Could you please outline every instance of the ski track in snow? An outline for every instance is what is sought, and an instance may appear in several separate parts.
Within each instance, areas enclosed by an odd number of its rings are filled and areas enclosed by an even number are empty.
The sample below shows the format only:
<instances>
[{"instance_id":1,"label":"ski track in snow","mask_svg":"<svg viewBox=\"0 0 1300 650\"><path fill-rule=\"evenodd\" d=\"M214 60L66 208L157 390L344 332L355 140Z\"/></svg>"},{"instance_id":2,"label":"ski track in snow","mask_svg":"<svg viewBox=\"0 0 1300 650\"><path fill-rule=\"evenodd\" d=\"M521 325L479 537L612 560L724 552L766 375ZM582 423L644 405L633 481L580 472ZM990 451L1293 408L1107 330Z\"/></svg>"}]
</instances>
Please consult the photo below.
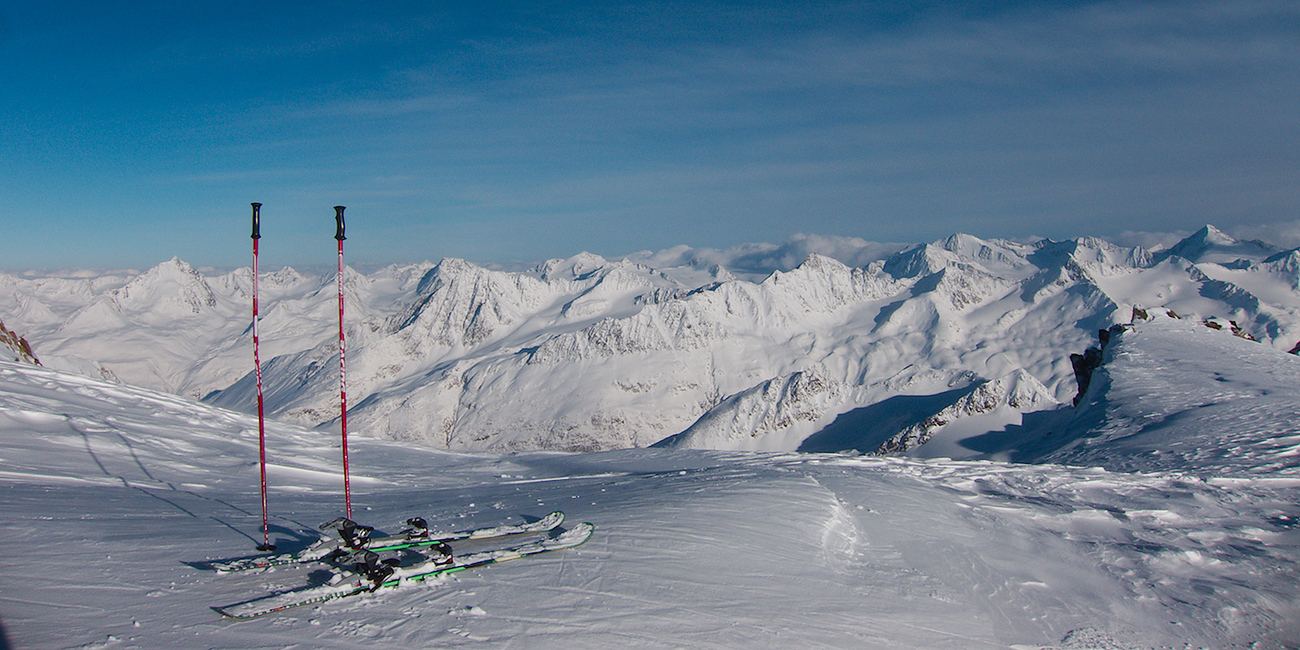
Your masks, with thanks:
<instances>
[{"instance_id":1,"label":"ski track in snow","mask_svg":"<svg viewBox=\"0 0 1300 650\"><path fill-rule=\"evenodd\" d=\"M666 648L803 647L826 648L1285 648L1299 644L1300 475L1203 476L1181 472L1128 473L1077 467L813 454L635 450L589 454L451 454L362 438L351 449L354 468L375 480L353 486L357 519L390 530L411 514L450 526L480 525L563 509L572 521L594 521L597 535L580 548L243 622L224 620L208 608L322 579L319 567L291 567L218 576L185 563L247 553L260 541L255 420L176 398L17 364L0 363L0 433L7 554L0 555L0 622L14 648L309 647ZM272 539L287 551L315 540L317 524L340 514L341 486L325 479L338 460L330 435L273 423L268 432L272 453L295 472L280 472L271 487ZM465 542L456 550L470 553L487 542Z\"/></svg>"}]
</instances>

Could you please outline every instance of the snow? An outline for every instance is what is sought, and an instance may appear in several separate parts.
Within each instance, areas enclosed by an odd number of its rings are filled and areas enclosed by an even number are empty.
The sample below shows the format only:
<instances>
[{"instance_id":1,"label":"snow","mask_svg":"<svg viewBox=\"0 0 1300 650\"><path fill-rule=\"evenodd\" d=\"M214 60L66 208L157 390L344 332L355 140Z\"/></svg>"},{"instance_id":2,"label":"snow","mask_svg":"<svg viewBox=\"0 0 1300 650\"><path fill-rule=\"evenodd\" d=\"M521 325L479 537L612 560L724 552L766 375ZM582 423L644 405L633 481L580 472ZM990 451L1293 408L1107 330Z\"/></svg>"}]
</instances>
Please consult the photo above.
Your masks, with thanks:
<instances>
[{"instance_id":1,"label":"snow","mask_svg":"<svg viewBox=\"0 0 1300 650\"><path fill-rule=\"evenodd\" d=\"M143 273L39 277L0 275L5 358L0 361L0 477L7 553L0 556L0 644L20 648L430 647L1219 648L1300 648L1300 358L1287 353L1300 338L1297 252L1233 239L1209 227L1158 254L1096 240L1016 242L959 235L913 248L815 236L722 252L679 248L612 261L587 253L513 273L458 260L393 266L369 275L346 271L353 518L390 533L414 515L443 530L518 523L558 510L596 530L581 547L247 621L228 621L209 608L322 581L323 570L308 565L218 576L200 561L249 554L262 539L249 322L250 270L206 275L175 258ZM283 552L306 548L343 509L338 417L335 280L282 269L262 277L262 355L272 419L266 428L271 538ZM1103 360L1078 403L1071 355L1090 347ZM459 554L491 550L493 541L455 542ZM19 352L22 338L46 367Z\"/></svg>"},{"instance_id":2,"label":"snow","mask_svg":"<svg viewBox=\"0 0 1300 650\"><path fill-rule=\"evenodd\" d=\"M355 518L394 533L406 517L422 515L435 527L465 528L565 511L570 521L595 523L595 536L578 548L248 621L229 621L208 608L307 583L317 570L304 566L221 576L188 563L249 553L260 540L256 419L175 396L22 364L0 362L0 433L7 553L0 555L0 623L16 648L408 647L565 648L583 647L1144 648L1286 648L1300 644L1300 441L1292 425L1296 363L1290 355L1189 322L1163 318L1125 334L1110 348L1109 377L1092 400L1108 422L1074 458L1108 462L1149 456L1148 446L1129 444L1129 423L1182 415L1180 435L1253 450L1226 467L1216 456L1178 455L1160 471L1115 471L1097 467L783 452L751 453L674 449L635 449L594 453L453 453L365 437L351 440ZM316 525L342 514L337 437L272 421L268 427L271 536L283 551L303 548L317 537ZM461 542L457 552L473 552L486 542ZM1230 361L1247 349L1260 352L1239 365ZM1213 389L1218 410L1201 408ZM1212 363L1221 377L1202 377Z\"/></svg>"},{"instance_id":3,"label":"snow","mask_svg":"<svg viewBox=\"0 0 1300 650\"><path fill-rule=\"evenodd\" d=\"M938 407L919 419L936 418L950 427L996 431L1029 414L1074 400L1076 381L1069 357L1093 344L1097 330L1131 321L1136 308L1172 310L1189 318L1234 325L1271 348L1290 351L1300 339L1300 295L1295 254L1260 242L1236 241L1209 225L1168 250L1155 253L1087 237L1063 242L987 240L964 234L905 248L849 238L797 237L783 245L754 245L725 252L679 248L609 260L588 253L547 261L525 271L494 270L456 259L388 267L370 275L346 270L350 423L369 434L443 449L510 451L540 450L593 451L676 443L690 447L758 451L794 451L847 415L904 395ZM0 277L0 312L8 328L29 340L37 357L51 367L166 391L250 413L257 384L248 364L250 270L205 275L177 258L140 274L63 278ZM324 429L338 428L335 280L282 269L263 277L261 337L268 413L279 419ZM1041 385L1041 396L993 416L964 409L955 420L941 396L1009 378L1027 377Z\"/></svg>"}]
</instances>

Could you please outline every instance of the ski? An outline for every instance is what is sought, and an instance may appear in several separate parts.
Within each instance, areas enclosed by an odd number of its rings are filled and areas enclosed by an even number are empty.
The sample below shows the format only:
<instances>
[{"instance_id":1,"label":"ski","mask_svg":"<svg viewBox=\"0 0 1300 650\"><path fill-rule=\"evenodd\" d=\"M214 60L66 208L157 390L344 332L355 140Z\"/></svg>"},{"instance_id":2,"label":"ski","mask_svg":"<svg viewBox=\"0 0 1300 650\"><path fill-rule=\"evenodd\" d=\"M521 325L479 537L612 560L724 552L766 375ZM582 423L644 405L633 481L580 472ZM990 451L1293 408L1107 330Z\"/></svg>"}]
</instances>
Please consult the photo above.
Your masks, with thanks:
<instances>
[{"instance_id":1,"label":"ski","mask_svg":"<svg viewBox=\"0 0 1300 650\"><path fill-rule=\"evenodd\" d=\"M582 523L557 535L507 548L470 554L444 564L430 559L405 567L385 566L383 574L368 576L360 571L340 569L330 583L277 593L241 603L212 608L226 617L243 620L255 618L283 610L372 592L382 588L396 587L411 582L423 581L434 577L525 557L579 546L590 538L595 528L591 523Z\"/></svg>"},{"instance_id":2,"label":"ski","mask_svg":"<svg viewBox=\"0 0 1300 650\"><path fill-rule=\"evenodd\" d=\"M535 522L519 524L505 524L489 527L449 532L431 531L418 519L407 520L411 528L398 534L379 537L368 537L369 528L341 518L322 525L322 529L333 528L339 533L337 537L324 537L301 551L274 555L256 555L203 561L202 565L219 573L226 573L319 561L351 551L362 549L379 552L434 545L441 542L482 539L551 531L563 524L564 514L557 510Z\"/></svg>"}]
</instances>

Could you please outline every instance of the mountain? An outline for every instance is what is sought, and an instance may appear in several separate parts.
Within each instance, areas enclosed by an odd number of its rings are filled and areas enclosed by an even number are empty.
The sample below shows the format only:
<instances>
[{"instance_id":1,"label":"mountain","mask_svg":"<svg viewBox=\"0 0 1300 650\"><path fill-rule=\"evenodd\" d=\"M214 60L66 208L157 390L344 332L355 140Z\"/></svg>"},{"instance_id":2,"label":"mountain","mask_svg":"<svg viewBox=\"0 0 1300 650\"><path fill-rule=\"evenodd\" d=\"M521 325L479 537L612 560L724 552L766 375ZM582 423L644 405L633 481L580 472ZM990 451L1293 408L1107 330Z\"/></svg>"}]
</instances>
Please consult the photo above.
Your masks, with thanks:
<instances>
[{"instance_id":1,"label":"mountain","mask_svg":"<svg viewBox=\"0 0 1300 650\"><path fill-rule=\"evenodd\" d=\"M54 278L0 276L1 341L24 340L46 367L0 359L0 432L7 552L0 555L0 648L376 646L590 647L1143 648L1300 648L1300 441L1294 422L1300 403L1298 253L1229 241L1207 229L1172 255L1097 240L1010 242L963 235L889 251L851 243L756 246L734 253L674 251L614 261L585 254L511 272L452 259L345 275L349 371L351 492L355 519L389 533L415 515L440 528L470 528L565 511L569 521L592 521L597 533L582 547L231 624L207 609L331 578L323 567L291 567L240 575L217 575L200 567L202 560L251 553L263 535L258 419L250 413L249 271L207 274L174 259L143 273ZM337 416L336 280L284 270L261 277L266 392L276 415L265 428L268 536L283 551L306 548L344 508ZM454 543L456 554L486 548L482 540ZM817 248L795 264L778 251ZM218 386L204 404L192 398L207 386ZM183 394L135 386L148 380Z\"/></svg>"},{"instance_id":2,"label":"mountain","mask_svg":"<svg viewBox=\"0 0 1300 650\"><path fill-rule=\"evenodd\" d=\"M0 313L21 326L45 365L95 376L113 377L130 384L197 398L228 386L246 373L251 365L251 270L246 268L207 276L186 262L173 258L142 273L84 278L22 278L0 274ZM262 357L267 359L311 349L337 331L337 305L329 302L337 293L334 276L309 277L286 267L260 277ZM382 313L393 308L399 294L410 289L405 274L420 266L408 265L399 270L387 269L367 278L349 270L348 295L362 313Z\"/></svg>"},{"instance_id":3,"label":"mountain","mask_svg":"<svg viewBox=\"0 0 1300 650\"><path fill-rule=\"evenodd\" d=\"M1211 225L1206 225L1202 229L1182 240L1173 246L1157 255L1157 261L1176 256L1192 262L1210 262L1220 264L1230 264L1240 261L1272 256L1280 252L1277 248L1267 243L1256 240L1237 240Z\"/></svg>"},{"instance_id":4,"label":"mountain","mask_svg":"<svg viewBox=\"0 0 1300 650\"><path fill-rule=\"evenodd\" d=\"M1191 320L1229 320L1270 350L1291 350L1300 339L1300 257L1259 242L1240 242L1209 226L1163 252L1119 246L1091 237L1065 241L988 240L965 234L907 247L805 237L782 246L752 246L728 252L675 249L612 261L586 253L519 271L492 270L460 259L390 267L369 276L346 271L349 428L370 435L448 449L593 451L653 445L745 450L903 451L924 440L945 440L944 429L982 433L1020 426L1023 419L1073 402L1078 386L1070 357L1095 344L1097 331L1129 323L1137 309L1169 309ZM256 405L248 308L251 279L247 269L209 277L175 259L138 276L72 286L1 277L14 295L0 311L27 333L42 360L89 359L129 383L180 393L247 413ZM262 353L267 412L284 421L328 428L339 426L335 280L283 270L262 278ZM852 424L888 410L885 429Z\"/></svg>"}]
</instances>

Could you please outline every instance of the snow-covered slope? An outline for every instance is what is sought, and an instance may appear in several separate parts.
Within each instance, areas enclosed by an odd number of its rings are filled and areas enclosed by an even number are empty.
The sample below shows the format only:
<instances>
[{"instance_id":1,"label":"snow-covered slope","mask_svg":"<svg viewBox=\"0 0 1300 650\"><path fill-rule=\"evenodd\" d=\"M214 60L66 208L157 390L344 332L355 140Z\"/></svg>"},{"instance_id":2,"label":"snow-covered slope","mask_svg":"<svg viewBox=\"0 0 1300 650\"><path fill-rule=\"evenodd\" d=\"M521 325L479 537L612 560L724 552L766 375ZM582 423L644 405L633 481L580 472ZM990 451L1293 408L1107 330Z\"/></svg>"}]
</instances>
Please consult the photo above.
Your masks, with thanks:
<instances>
[{"instance_id":1,"label":"snow-covered slope","mask_svg":"<svg viewBox=\"0 0 1300 650\"><path fill-rule=\"evenodd\" d=\"M644 449L585 454L460 454L359 437L351 448L355 518L390 531L412 514L449 527L489 524L563 509L571 520L595 523L594 539L577 549L243 622L225 620L208 608L323 579L323 571L304 567L219 576L189 563L250 552L261 541L256 419L173 396L23 364L0 362L0 449L6 553L0 554L0 632L14 648L411 647L544 648L1106 648L1291 648L1300 643L1300 471L1252 453L1226 477L1214 458L1177 453L1177 472L1134 474L1081 467L832 455ZM267 436L272 540L285 550L300 548L317 536L316 525L342 513L339 450L334 435L271 422ZM1155 364L1155 376L1133 375L1132 385L1147 385L1150 413L1126 412L1135 422L1197 400L1198 372ZM1172 354L1149 329L1119 342L1107 371L1115 392L1126 354L1137 373L1150 355ZM1242 439L1284 426L1290 417L1265 408L1232 423ZM1261 387L1246 371L1224 369L1222 390L1235 396ZM1090 451L1140 457L1118 436L1087 437ZM1211 412L1204 419L1183 421L1183 433L1204 438L1222 430Z\"/></svg>"},{"instance_id":2,"label":"snow-covered slope","mask_svg":"<svg viewBox=\"0 0 1300 650\"><path fill-rule=\"evenodd\" d=\"M247 268L217 275L206 275L175 257L141 274L81 278L22 278L0 274L0 311L22 330L46 366L119 379L126 383L197 398L229 385L247 372L251 362L251 270ZM260 278L262 356L266 359L311 349L337 329L337 291L334 277L308 277L286 267ZM397 299L411 289L422 265L406 265L363 276L348 269L347 296L361 314L384 314L396 308Z\"/></svg>"},{"instance_id":3,"label":"snow-covered slope","mask_svg":"<svg viewBox=\"0 0 1300 650\"><path fill-rule=\"evenodd\" d=\"M1191 467L1208 474L1222 476L1295 474L1300 465L1300 425L1292 415L1300 412L1300 358L1194 320L1155 315L1119 332L1104 349L1104 360L1078 408L1034 414L1018 426L956 442L966 453L945 454L954 457L994 457L1034 463L1049 462L1103 467L1119 471L1176 471Z\"/></svg>"},{"instance_id":4,"label":"snow-covered slope","mask_svg":"<svg viewBox=\"0 0 1300 650\"><path fill-rule=\"evenodd\" d=\"M1094 238L1023 243L961 235L900 250L859 240L800 238L781 246L757 246L728 253L675 249L610 261L587 253L520 272L495 271L460 260L392 267L368 276L348 272L348 351L349 429L362 433L453 450L601 450L657 444L737 450L852 449L903 449L948 429L974 434L1013 426L1023 415L1072 403L1077 387L1070 356L1094 344L1097 330L1131 321L1135 308L1170 309L1192 320L1230 319L1268 348L1290 351L1300 339L1300 258L1258 242L1239 242L1208 226L1167 251L1120 247ZM71 369L70 359L86 359L129 383L202 397L217 405L250 412L256 403L248 319L248 270L207 278L175 259L135 278L56 281L0 277L13 292L0 296L0 316L22 330L46 364ZM334 285L329 278L307 278L286 269L263 280L262 355L269 413L308 426L338 426ZM874 431L847 442L852 418L886 409L913 413L890 432ZM987 395L1014 383L1014 393ZM995 409L968 408L993 399Z\"/></svg>"}]
</instances>

